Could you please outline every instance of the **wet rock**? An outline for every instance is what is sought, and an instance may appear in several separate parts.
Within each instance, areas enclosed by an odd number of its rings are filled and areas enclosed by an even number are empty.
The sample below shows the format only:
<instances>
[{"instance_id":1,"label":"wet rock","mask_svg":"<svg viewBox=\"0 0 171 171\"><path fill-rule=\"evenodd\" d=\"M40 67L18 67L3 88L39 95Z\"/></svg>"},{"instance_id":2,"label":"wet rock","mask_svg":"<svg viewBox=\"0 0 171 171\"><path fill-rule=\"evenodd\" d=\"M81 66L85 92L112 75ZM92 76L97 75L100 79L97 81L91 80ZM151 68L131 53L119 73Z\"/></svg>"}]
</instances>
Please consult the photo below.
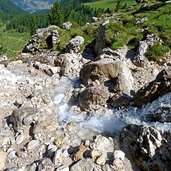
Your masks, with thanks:
<instances>
[{"instance_id":1,"label":"wet rock","mask_svg":"<svg viewBox=\"0 0 171 171\"><path fill-rule=\"evenodd\" d=\"M123 130L121 134L121 142L123 143L124 149L130 153L133 156L137 163L141 168L141 169L146 171L151 170L159 170L163 171L164 170L169 171L170 169L171 156L170 139L170 133L161 134L163 133L161 133L156 129L152 127L140 125L127 125Z\"/></svg>"},{"instance_id":2,"label":"wet rock","mask_svg":"<svg viewBox=\"0 0 171 171\"><path fill-rule=\"evenodd\" d=\"M77 162L77 163L72 166L71 165L70 171L84 171L82 170L87 171L93 171L95 167L93 163L90 159L84 159Z\"/></svg>"},{"instance_id":3,"label":"wet rock","mask_svg":"<svg viewBox=\"0 0 171 171\"><path fill-rule=\"evenodd\" d=\"M161 96L166 94L167 93L171 91L171 71L169 70L164 70L160 72L154 81L151 82L147 85L143 87L139 90L138 91L135 96L134 100L135 104L137 107L141 107L144 104L150 103Z\"/></svg>"},{"instance_id":4,"label":"wet rock","mask_svg":"<svg viewBox=\"0 0 171 171\"><path fill-rule=\"evenodd\" d=\"M40 160L37 168L38 171L54 171L54 166L52 162L49 158L44 158Z\"/></svg>"},{"instance_id":5,"label":"wet rock","mask_svg":"<svg viewBox=\"0 0 171 171\"><path fill-rule=\"evenodd\" d=\"M147 114L146 119L148 120L146 121L155 122L163 122L161 123L167 122L171 122L171 106L162 106L160 107L156 110L151 113Z\"/></svg>"},{"instance_id":6,"label":"wet rock","mask_svg":"<svg viewBox=\"0 0 171 171\"><path fill-rule=\"evenodd\" d=\"M82 91L79 97L79 104L81 108L87 111L90 111L97 110L103 106L104 106L108 103L106 103L109 98L109 93L107 87L103 86L102 86L94 85L96 86L86 88L83 92Z\"/></svg>"},{"instance_id":7,"label":"wet rock","mask_svg":"<svg viewBox=\"0 0 171 171\"><path fill-rule=\"evenodd\" d=\"M69 41L69 42L66 46L66 52L71 53L77 53L81 51L81 47L83 46L84 42L84 38L81 36L77 36L75 37Z\"/></svg>"},{"instance_id":8,"label":"wet rock","mask_svg":"<svg viewBox=\"0 0 171 171\"><path fill-rule=\"evenodd\" d=\"M7 158L7 153L6 152L0 151L0 170L3 170L5 167L6 162Z\"/></svg>"},{"instance_id":9,"label":"wet rock","mask_svg":"<svg viewBox=\"0 0 171 171\"><path fill-rule=\"evenodd\" d=\"M120 93L116 94L115 92L115 96L114 94L110 101L111 106L116 107L126 106L124 107L129 106L130 103L133 98L132 97L127 95L123 93Z\"/></svg>"}]
</instances>

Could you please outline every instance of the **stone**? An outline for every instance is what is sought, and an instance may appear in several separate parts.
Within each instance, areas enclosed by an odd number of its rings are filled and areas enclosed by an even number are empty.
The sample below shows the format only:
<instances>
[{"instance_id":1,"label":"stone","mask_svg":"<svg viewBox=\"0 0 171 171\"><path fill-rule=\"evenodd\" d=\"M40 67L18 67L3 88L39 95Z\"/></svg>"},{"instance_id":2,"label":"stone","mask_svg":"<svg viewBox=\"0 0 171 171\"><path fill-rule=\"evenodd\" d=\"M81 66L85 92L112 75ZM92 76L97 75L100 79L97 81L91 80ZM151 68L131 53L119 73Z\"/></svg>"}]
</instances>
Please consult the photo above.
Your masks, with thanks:
<instances>
[{"instance_id":1,"label":"stone","mask_svg":"<svg viewBox=\"0 0 171 171\"><path fill-rule=\"evenodd\" d=\"M34 140L30 141L27 145L27 149L30 150L35 150L40 144L39 140Z\"/></svg>"},{"instance_id":2,"label":"stone","mask_svg":"<svg viewBox=\"0 0 171 171\"><path fill-rule=\"evenodd\" d=\"M7 153L2 151L0 151L0 170L3 170L5 168L7 157Z\"/></svg>"},{"instance_id":3,"label":"stone","mask_svg":"<svg viewBox=\"0 0 171 171\"><path fill-rule=\"evenodd\" d=\"M63 28L67 30L70 30L72 26L72 23L70 22L67 22L63 23Z\"/></svg>"},{"instance_id":4,"label":"stone","mask_svg":"<svg viewBox=\"0 0 171 171\"><path fill-rule=\"evenodd\" d=\"M116 158L123 160L124 160L125 156L125 153L123 151L119 150L115 150L114 153L114 159L118 159Z\"/></svg>"},{"instance_id":5,"label":"stone","mask_svg":"<svg viewBox=\"0 0 171 171\"><path fill-rule=\"evenodd\" d=\"M7 55L5 54L4 54L0 56L0 62L7 61L8 59Z\"/></svg>"},{"instance_id":6,"label":"stone","mask_svg":"<svg viewBox=\"0 0 171 171\"><path fill-rule=\"evenodd\" d=\"M109 89L109 91L122 92L126 94L130 95L133 89L132 84L133 86L133 79L132 74L129 67L128 63L125 61L114 61L111 59L101 59L96 61L90 62L84 65L80 72L80 79L82 80L84 85L90 85L97 80L102 84L108 87Z\"/></svg>"},{"instance_id":7,"label":"stone","mask_svg":"<svg viewBox=\"0 0 171 171\"><path fill-rule=\"evenodd\" d=\"M65 166L62 166L58 168L54 171L69 171L69 167Z\"/></svg>"},{"instance_id":8,"label":"stone","mask_svg":"<svg viewBox=\"0 0 171 171\"><path fill-rule=\"evenodd\" d=\"M147 19L149 18L145 17L143 18L142 18L137 21L136 22L137 26L139 24L145 23L144 22L149 20Z\"/></svg>"},{"instance_id":9,"label":"stone","mask_svg":"<svg viewBox=\"0 0 171 171\"><path fill-rule=\"evenodd\" d=\"M100 20L96 17L94 17L92 18L93 22L98 22Z\"/></svg>"},{"instance_id":10,"label":"stone","mask_svg":"<svg viewBox=\"0 0 171 171\"><path fill-rule=\"evenodd\" d=\"M102 166L105 165L106 161L106 155L103 154L97 158L96 162L97 164Z\"/></svg>"},{"instance_id":11,"label":"stone","mask_svg":"<svg viewBox=\"0 0 171 171\"><path fill-rule=\"evenodd\" d=\"M149 126L137 125L131 125L133 124L126 126L122 131L120 136L121 140L122 146L126 151L130 153L142 170L153 170L154 168L158 170L164 170L169 171L170 169L171 154L170 137L170 133L166 132L161 133L160 131L154 128Z\"/></svg>"},{"instance_id":12,"label":"stone","mask_svg":"<svg viewBox=\"0 0 171 171\"><path fill-rule=\"evenodd\" d=\"M105 28L105 26L101 26L100 29L99 33L95 40L95 44L94 49L95 53L98 54L105 48L107 47L107 43L105 39L106 26Z\"/></svg>"},{"instance_id":13,"label":"stone","mask_svg":"<svg viewBox=\"0 0 171 171\"><path fill-rule=\"evenodd\" d=\"M60 76L76 76L78 75L80 70L82 66L83 65L81 61L82 57L82 56L78 54L74 54L66 53L64 54L60 54L62 55L57 56L54 62L54 63L56 67L60 67Z\"/></svg>"},{"instance_id":14,"label":"stone","mask_svg":"<svg viewBox=\"0 0 171 171\"><path fill-rule=\"evenodd\" d=\"M101 152L98 150L94 149L90 152L90 155L92 158L96 158L100 156L101 156Z\"/></svg>"},{"instance_id":15,"label":"stone","mask_svg":"<svg viewBox=\"0 0 171 171\"><path fill-rule=\"evenodd\" d=\"M124 169L124 165L123 160L122 160L118 158L116 158L113 162L113 166L114 170L121 171L125 170Z\"/></svg>"},{"instance_id":16,"label":"stone","mask_svg":"<svg viewBox=\"0 0 171 171\"><path fill-rule=\"evenodd\" d=\"M125 107L129 106L133 98L132 97L127 95L123 93L117 93L119 94L115 93L110 100L110 102L111 106L116 107L120 107L125 106Z\"/></svg>"},{"instance_id":17,"label":"stone","mask_svg":"<svg viewBox=\"0 0 171 171\"><path fill-rule=\"evenodd\" d=\"M103 86L97 86L99 85L91 87L86 88L83 92L80 93L79 100L79 104L82 109L88 111L98 110L99 109L107 104L107 100L109 99L109 93L107 87Z\"/></svg>"},{"instance_id":18,"label":"stone","mask_svg":"<svg viewBox=\"0 0 171 171\"><path fill-rule=\"evenodd\" d=\"M77 53L81 51L81 47L83 46L84 42L84 38L81 36L77 36L75 37L69 41L69 42L66 46L66 52L71 53Z\"/></svg>"},{"instance_id":19,"label":"stone","mask_svg":"<svg viewBox=\"0 0 171 171\"><path fill-rule=\"evenodd\" d=\"M15 151L11 151L10 153L9 151L8 157L11 158L16 158L17 156L17 152Z\"/></svg>"},{"instance_id":20,"label":"stone","mask_svg":"<svg viewBox=\"0 0 171 171\"><path fill-rule=\"evenodd\" d=\"M54 171L54 166L52 162L49 158L44 158L40 160L37 168L37 171Z\"/></svg>"},{"instance_id":21,"label":"stone","mask_svg":"<svg viewBox=\"0 0 171 171\"><path fill-rule=\"evenodd\" d=\"M77 163L72 166L71 165L70 171L93 171L95 167L92 161L93 160L88 159L84 159L77 162Z\"/></svg>"},{"instance_id":22,"label":"stone","mask_svg":"<svg viewBox=\"0 0 171 171\"><path fill-rule=\"evenodd\" d=\"M134 100L135 106L140 107L145 104L153 102L155 100L161 96L162 96L171 91L171 71L169 70L162 70L157 76L155 80L146 85L137 91L136 96L135 94Z\"/></svg>"},{"instance_id":23,"label":"stone","mask_svg":"<svg viewBox=\"0 0 171 171\"><path fill-rule=\"evenodd\" d=\"M18 131L16 132L20 132L22 133L21 131L25 129L25 126L29 127L28 128L28 130L34 119L35 121L36 117L35 118L37 111L37 109L28 107L24 107L22 108L21 108L14 110L11 116L11 120L13 124L14 130Z\"/></svg>"},{"instance_id":24,"label":"stone","mask_svg":"<svg viewBox=\"0 0 171 171\"><path fill-rule=\"evenodd\" d=\"M159 42L160 44L160 40L161 41L159 37L158 37L153 34L148 34L146 37L146 39L142 41L140 41L138 46L136 54L133 60L133 62L136 66L140 67L144 66L144 62L147 60L145 56L146 53L149 48L150 47L154 45L154 43Z\"/></svg>"}]
</instances>

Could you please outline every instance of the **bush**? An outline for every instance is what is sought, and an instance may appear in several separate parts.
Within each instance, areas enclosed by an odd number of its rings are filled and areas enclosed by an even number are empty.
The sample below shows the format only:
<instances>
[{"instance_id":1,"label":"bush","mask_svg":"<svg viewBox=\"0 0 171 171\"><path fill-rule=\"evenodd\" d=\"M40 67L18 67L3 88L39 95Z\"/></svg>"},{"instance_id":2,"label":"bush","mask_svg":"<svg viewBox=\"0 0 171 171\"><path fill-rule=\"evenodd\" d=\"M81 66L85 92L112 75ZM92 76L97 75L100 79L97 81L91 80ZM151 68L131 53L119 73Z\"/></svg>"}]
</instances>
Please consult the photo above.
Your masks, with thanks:
<instances>
[{"instance_id":1,"label":"bush","mask_svg":"<svg viewBox=\"0 0 171 171\"><path fill-rule=\"evenodd\" d=\"M146 55L148 58L148 59L152 60L157 61L163 58L166 53L169 52L170 48L166 45L164 44L156 43L151 47L149 48L146 54Z\"/></svg>"}]
</instances>

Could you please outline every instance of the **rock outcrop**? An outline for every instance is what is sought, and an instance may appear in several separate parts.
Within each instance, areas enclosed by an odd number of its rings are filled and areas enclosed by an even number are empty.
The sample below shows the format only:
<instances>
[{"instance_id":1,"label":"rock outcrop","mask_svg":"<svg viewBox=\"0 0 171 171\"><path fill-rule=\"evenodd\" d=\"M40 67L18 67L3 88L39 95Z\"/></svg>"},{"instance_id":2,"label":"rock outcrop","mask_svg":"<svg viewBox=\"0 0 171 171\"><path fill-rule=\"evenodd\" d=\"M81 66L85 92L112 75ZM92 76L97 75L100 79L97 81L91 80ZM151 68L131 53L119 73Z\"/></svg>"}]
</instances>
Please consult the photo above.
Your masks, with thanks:
<instances>
[{"instance_id":1,"label":"rock outcrop","mask_svg":"<svg viewBox=\"0 0 171 171\"><path fill-rule=\"evenodd\" d=\"M94 49L95 53L98 54L105 48L106 48L107 44L106 46L105 33L106 29L105 26L101 26L100 29L98 36L96 37Z\"/></svg>"},{"instance_id":2,"label":"rock outcrop","mask_svg":"<svg viewBox=\"0 0 171 171\"><path fill-rule=\"evenodd\" d=\"M139 90L138 91L135 96L134 101L136 106L140 107L144 104L145 104L149 103L153 101L159 97L171 91L171 74L170 70L164 70L160 72L154 81L150 82L150 83Z\"/></svg>"},{"instance_id":3,"label":"rock outcrop","mask_svg":"<svg viewBox=\"0 0 171 171\"><path fill-rule=\"evenodd\" d=\"M152 35L148 34L145 39L145 40L139 42L139 45L137 49L137 53L134 58L133 61L135 65L139 66L143 66L146 59L145 55L150 46L153 46L155 42L161 43L161 42L160 38L152 34L150 34Z\"/></svg>"},{"instance_id":4,"label":"rock outcrop","mask_svg":"<svg viewBox=\"0 0 171 171\"><path fill-rule=\"evenodd\" d=\"M32 52L30 53L40 52L44 49L48 49L55 48L58 44L60 42L59 35L58 30L57 32L58 27L56 26L49 26L49 27L41 29L39 29L37 30L35 35L33 35L31 39L28 44L27 44L23 50L24 53Z\"/></svg>"},{"instance_id":5,"label":"rock outcrop","mask_svg":"<svg viewBox=\"0 0 171 171\"><path fill-rule=\"evenodd\" d=\"M171 148L170 139L170 133L167 133L163 134L159 131L156 129L152 127L140 125L127 125L123 130L121 134L121 140L125 149L125 150L129 151L132 156L133 156L137 163L141 168L143 171L155 170L164 171L162 170L170 171L171 153L170 146Z\"/></svg>"},{"instance_id":6,"label":"rock outcrop","mask_svg":"<svg viewBox=\"0 0 171 171\"><path fill-rule=\"evenodd\" d=\"M66 46L66 52L71 53L76 53L80 52L81 49L84 43L84 38L81 36L77 36L75 37L69 41L69 42Z\"/></svg>"}]
</instances>

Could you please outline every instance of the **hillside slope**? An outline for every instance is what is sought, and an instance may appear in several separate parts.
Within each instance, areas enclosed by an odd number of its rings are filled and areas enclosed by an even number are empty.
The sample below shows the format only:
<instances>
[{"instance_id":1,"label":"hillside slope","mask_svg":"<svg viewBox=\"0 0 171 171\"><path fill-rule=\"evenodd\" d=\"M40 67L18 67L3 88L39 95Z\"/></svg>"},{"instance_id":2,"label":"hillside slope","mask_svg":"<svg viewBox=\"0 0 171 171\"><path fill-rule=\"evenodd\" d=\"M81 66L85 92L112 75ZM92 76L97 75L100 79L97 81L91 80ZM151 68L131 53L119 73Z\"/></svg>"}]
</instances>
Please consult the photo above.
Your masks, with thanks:
<instances>
[{"instance_id":1,"label":"hillside slope","mask_svg":"<svg viewBox=\"0 0 171 171\"><path fill-rule=\"evenodd\" d=\"M27 13L25 11L17 6L10 0L0 0L0 12L4 14L22 14Z\"/></svg>"},{"instance_id":2,"label":"hillside slope","mask_svg":"<svg viewBox=\"0 0 171 171\"><path fill-rule=\"evenodd\" d=\"M12 0L15 4L21 8L22 8L31 13L33 13L39 10L48 9L50 9L51 8L53 4L56 0L33 0L35 1L29 0Z\"/></svg>"}]
</instances>

